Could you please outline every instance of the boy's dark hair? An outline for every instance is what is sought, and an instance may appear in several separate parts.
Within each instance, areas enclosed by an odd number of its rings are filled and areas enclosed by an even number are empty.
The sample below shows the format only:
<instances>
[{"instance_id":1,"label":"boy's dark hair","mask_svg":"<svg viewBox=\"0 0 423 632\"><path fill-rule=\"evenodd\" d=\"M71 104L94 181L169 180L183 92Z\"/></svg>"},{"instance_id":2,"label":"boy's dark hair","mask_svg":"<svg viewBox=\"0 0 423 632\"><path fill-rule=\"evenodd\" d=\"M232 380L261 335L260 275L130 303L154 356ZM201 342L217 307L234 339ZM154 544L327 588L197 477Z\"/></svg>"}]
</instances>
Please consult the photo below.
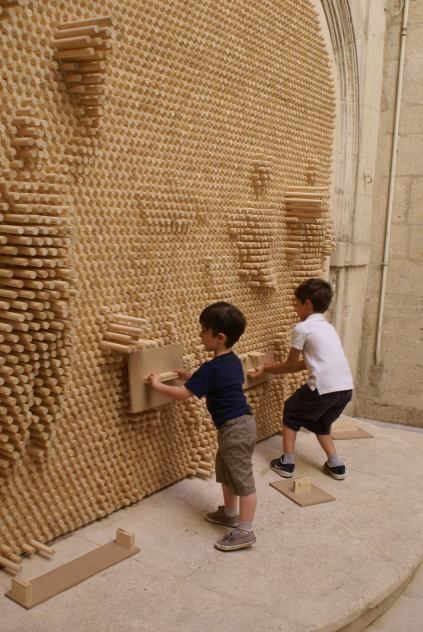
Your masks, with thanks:
<instances>
[{"instance_id":1,"label":"boy's dark hair","mask_svg":"<svg viewBox=\"0 0 423 632\"><path fill-rule=\"evenodd\" d=\"M228 348L233 346L244 332L246 327L246 318L237 307L229 303L221 301L213 303L204 309L201 313L199 319L200 324L206 329L210 329L216 337L220 333L226 334L227 339L225 345Z\"/></svg>"},{"instance_id":2,"label":"boy's dark hair","mask_svg":"<svg viewBox=\"0 0 423 632\"><path fill-rule=\"evenodd\" d=\"M294 293L297 298L304 304L306 299L309 299L312 303L314 312L323 313L327 310L332 300L333 292L329 283L322 279L316 278L311 278L300 284L296 289Z\"/></svg>"}]
</instances>

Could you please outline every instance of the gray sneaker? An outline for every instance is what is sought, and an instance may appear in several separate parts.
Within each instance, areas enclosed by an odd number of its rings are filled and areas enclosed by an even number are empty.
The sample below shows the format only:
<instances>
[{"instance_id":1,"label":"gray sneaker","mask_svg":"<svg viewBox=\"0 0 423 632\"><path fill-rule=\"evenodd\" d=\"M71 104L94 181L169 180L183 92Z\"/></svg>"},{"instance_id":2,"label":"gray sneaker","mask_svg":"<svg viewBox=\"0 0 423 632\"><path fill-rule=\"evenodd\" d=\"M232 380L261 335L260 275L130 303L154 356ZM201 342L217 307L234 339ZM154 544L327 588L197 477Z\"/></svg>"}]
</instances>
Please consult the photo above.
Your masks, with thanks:
<instances>
[{"instance_id":1,"label":"gray sneaker","mask_svg":"<svg viewBox=\"0 0 423 632\"><path fill-rule=\"evenodd\" d=\"M217 511L209 513L205 516L206 520L212 523L222 525L228 527L237 527L239 520L239 515L234 516L230 517L226 515L224 510L224 506L219 506Z\"/></svg>"},{"instance_id":2,"label":"gray sneaker","mask_svg":"<svg viewBox=\"0 0 423 632\"><path fill-rule=\"evenodd\" d=\"M215 548L216 548L222 551L229 551L248 547L255 543L256 539L255 535L253 531L248 532L244 531L239 528L235 528L224 536L223 538L215 543Z\"/></svg>"}]
</instances>

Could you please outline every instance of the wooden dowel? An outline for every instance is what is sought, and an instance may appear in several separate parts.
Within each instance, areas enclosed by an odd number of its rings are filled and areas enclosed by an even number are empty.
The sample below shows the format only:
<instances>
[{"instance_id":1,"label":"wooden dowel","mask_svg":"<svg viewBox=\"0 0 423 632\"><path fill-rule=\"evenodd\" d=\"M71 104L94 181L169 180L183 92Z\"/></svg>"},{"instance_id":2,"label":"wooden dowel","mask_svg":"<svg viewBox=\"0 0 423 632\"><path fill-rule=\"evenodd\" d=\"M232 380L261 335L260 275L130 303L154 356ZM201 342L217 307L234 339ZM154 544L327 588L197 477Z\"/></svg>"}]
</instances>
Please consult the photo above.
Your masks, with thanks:
<instances>
[{"instance_id":1,"label":"wooden dowel","mask_svg":"<svg viewBox=\"0 0 423 632\"><path fill-rule=\"evenodd\" d=\"M307 190L303 191L297 190L295 191L287 191L285 195L285 199L287 197L289 198L294 197L299 198L301 197L309 199L317 198L321 199L322 197L322 193L324 193L324 191L309 191Z\"/></svg>"},{"instance_id":2,"label":"wooden dowel","mask_svg":"<svg viewBox=\"0 0 423 632\"><path fill-rule=\"evenodd\" d=\"M122 333L130 334L134 337L138 338L141 333L145 330L138 327L133 326L129 325L123 325L116 323L111 323L108 325L108 329L115 332Z\"/></svg>"},{"instance_id":3,"label":"wooden dowel","mask_svg":"<svg viewBox=\"0 0 423 632\"><path fill-rule=\"evenodd\" d=\"M131 338L131 336L124 334L112 332L107 332L107 330L104 334L104 336L112 341L117 342L131 344L133 343L133 338Z\"/></svg>"},{"instance_id":4,"label":"wooden dowel","mask_svg":"<svg viewBox=\"0 0 423 632\"><path fill-rule=\"evenodd\" d=\"M56 38L68 38L89 35L94 35L98 34L100 30L96 24L91 26L86 26L64 29L56 32L54 36Z\"/></svg>"},{"instance_id":5,"label":"wooden dowel","mask_svg":"<svg viewBox=\"0 0 423 632\"><path fill-rule=\"evenodd\" d=\"M159 374L159 378L161 382L165 382L177 379L179 378L178 373L173 371L168 371L170 372L164 372ZM150 379L146 376L143 380L144 383L148 384Z\"/></svg>"},{"instance_id":6,"label":"wooden dowel","mask_svg":"<svg viewBox=\"0 0 423 632\"><path fill-rule=\"evenodd\" d=\"M288 187L287 192L290 193L299 191L304 192L302 191L319 192L317 191L324 192L328 192L328 191L327 187L316 186L310 185L298 185L294 187Z\"/></svg>"},{"instance_id":7,"label":"wooden dowel","mask_svg":"<svg viewBox=\"0 0 423 632\"><path fill-rule=\"evenodd\" d=\"M312 207L318 207L322 206L322 201L321 199L299 198L285 198L285 201L286 205L291 206L295 205L296 206L301 205L305 207L309 206Z\"/></svg>"},{"instance_id":8,"label":"wooden dowel","mask_svg":"<svg viewBox=\"0 0 423 632\"><path fill-rule=\"evenodd\" d=\"M18 6L23 7L28 3L28 0L0 0L0 7L8 8L10 7L14 7Z\"/></svg>"},{"instance_id":9,"label":"wooden dowel","mask_svg":"<svg viewBox=\"0 0 423 632\"><path fill-rule=\"evenodd\" d=\"M102 340L99 345L101 349L107 350L116 351L124 353L129 353L130 349L128 346L113 342L105 340Z\"/></svg>"},{"instance_id":10,"label":"wooden dowel","mask_svg":"<svg viewBox=\"0 0 423 632\"><path fill-rule=\"evenodd\" d=\"M116 319L129 323L136 323L145 324L148 322L147 319L143 318L130 316L123 314L114 314L112 319Z\"/></svg>"},{"instance_id":11,"label":"wooden dowel","mask_svg":"<svg viewBox=\"0 0 423 632\"><path fill-rule=\"evenodd\" d=\"M22 547L21 546L23 552L31 556L35 553L35 548L31 546L28 544L23 544Z\"/></svg>"},{"instance_id":12,"label":"wooden dowel","mask_svg":"<svg viewBox=\"0 0 423 632\"><path fill-rule=\"evenodd\" d=\"M93 18L89 18L71 22L65 23L60 23L55 25L57 29L63 30L95 25L98 26L112 26L114 22L112 16L100 16Z\"/></svg>"},{"instance_id":13,"label":"wooden dowel","mask_svg":"<svg viewBox=\"0 0 423 632\"><path fill-rule=\"evenodd\" d=\"M17 563L8 559L1 555L0 556L0 565L6 567L13 569L11 570L19 571L21 566L21 562Z\"/></svg>"},{"instance_id":14,"label":"wooden dowel","mask_svg":"<svg viewBox=\"0 0 423 632\"><path fill-rule=\"evenodd\" d=\"M53 548L41 543L34 539L29 539L29 544L34 547L37 551L42 551L49 554L50 555L52 555L56 552Z\"/></svg>"},{"instance_id":15,"label":"wooden dowel","mask_svg":"<svg viewBox=\"0 0 423 632\"><path fill-rule=\"evenodd\" d=\"M95 56L96 52L94 48L81 48L79 49L74 49L59 51L55 52L55 58L59 60L72 59L76 59L80 60L89 59Z\"/></svg>"},{"instance_id":16,"label":"wooden dowel","mask_svg":"<svg viewBox=\"0 0 423 632\"><path fill-rule=\"evenodd\" d=\"M56 32L56 39L52 42L52 46L60 50L71 49L79 49L88 48L91 46L92 38L88 36L71 37L67 38L62 38L58 39L58 35Z\"/></svg>"},{"instance_id":17,"label":"wooden dowel","mask_svg":"<svg viewBox=\"0 0 423 632\"><path fill-rule=\"evenodd\" d=\"M79 73L83 74L87 73L91 74L92 73L96 73L105 72L106 68L106 63L102 61L92 62L85 61L78 64L77 67Z\"/></svg>"}]
</instances>

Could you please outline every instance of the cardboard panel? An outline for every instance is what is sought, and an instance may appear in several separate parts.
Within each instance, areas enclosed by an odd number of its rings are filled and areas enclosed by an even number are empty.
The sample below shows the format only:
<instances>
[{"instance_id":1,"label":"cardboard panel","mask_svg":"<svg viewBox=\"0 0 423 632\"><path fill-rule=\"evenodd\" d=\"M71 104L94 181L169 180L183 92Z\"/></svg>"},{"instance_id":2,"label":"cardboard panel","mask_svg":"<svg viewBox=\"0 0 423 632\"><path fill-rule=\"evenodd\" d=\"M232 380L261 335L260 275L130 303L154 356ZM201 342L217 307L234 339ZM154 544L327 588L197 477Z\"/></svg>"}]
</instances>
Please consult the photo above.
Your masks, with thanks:
<instances>
[{"instance_id":1,"label":"cardboard panel","mask_svg":"<svg viewBox=\"0 0 423 632\"><path fill-rule=\"evenodd\" d=\"M183 352L181 344L173 344L161 347L144 349L140 351L133 352L129 354L128 364L130 397L130 413L136 413L162 406L173 401L172 399L154 390L145 380L151 373L167 373L183 367ZM171 380L166 383L172 384L179 383L177 380Z\"/></svg>"}]
</instances>

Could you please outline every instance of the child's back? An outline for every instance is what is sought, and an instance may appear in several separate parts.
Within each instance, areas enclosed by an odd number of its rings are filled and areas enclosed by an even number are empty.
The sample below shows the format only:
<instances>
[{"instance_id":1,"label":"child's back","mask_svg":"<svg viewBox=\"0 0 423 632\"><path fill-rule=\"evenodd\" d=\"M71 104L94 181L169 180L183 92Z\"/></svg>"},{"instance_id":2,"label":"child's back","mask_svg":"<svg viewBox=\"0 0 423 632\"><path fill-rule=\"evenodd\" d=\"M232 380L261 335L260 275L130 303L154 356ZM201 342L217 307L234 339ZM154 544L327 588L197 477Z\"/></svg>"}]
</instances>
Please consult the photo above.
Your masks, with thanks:
<instances>
[{"instance_id":1,"label":"child's back","mask_svg":"<svg viewBox=\"0 0 423 632\"><path fill-rule=\"evenodd\" d=\"M309 315L307 319L298 323L294 329L292 340L292 347L301 351L306 365L310 372L307 383L312 390L316 389L322 394L354 388L350 368L339 337L335 329L326 319L322 313L314 313Z\"/></svg>"}]
</instances>

